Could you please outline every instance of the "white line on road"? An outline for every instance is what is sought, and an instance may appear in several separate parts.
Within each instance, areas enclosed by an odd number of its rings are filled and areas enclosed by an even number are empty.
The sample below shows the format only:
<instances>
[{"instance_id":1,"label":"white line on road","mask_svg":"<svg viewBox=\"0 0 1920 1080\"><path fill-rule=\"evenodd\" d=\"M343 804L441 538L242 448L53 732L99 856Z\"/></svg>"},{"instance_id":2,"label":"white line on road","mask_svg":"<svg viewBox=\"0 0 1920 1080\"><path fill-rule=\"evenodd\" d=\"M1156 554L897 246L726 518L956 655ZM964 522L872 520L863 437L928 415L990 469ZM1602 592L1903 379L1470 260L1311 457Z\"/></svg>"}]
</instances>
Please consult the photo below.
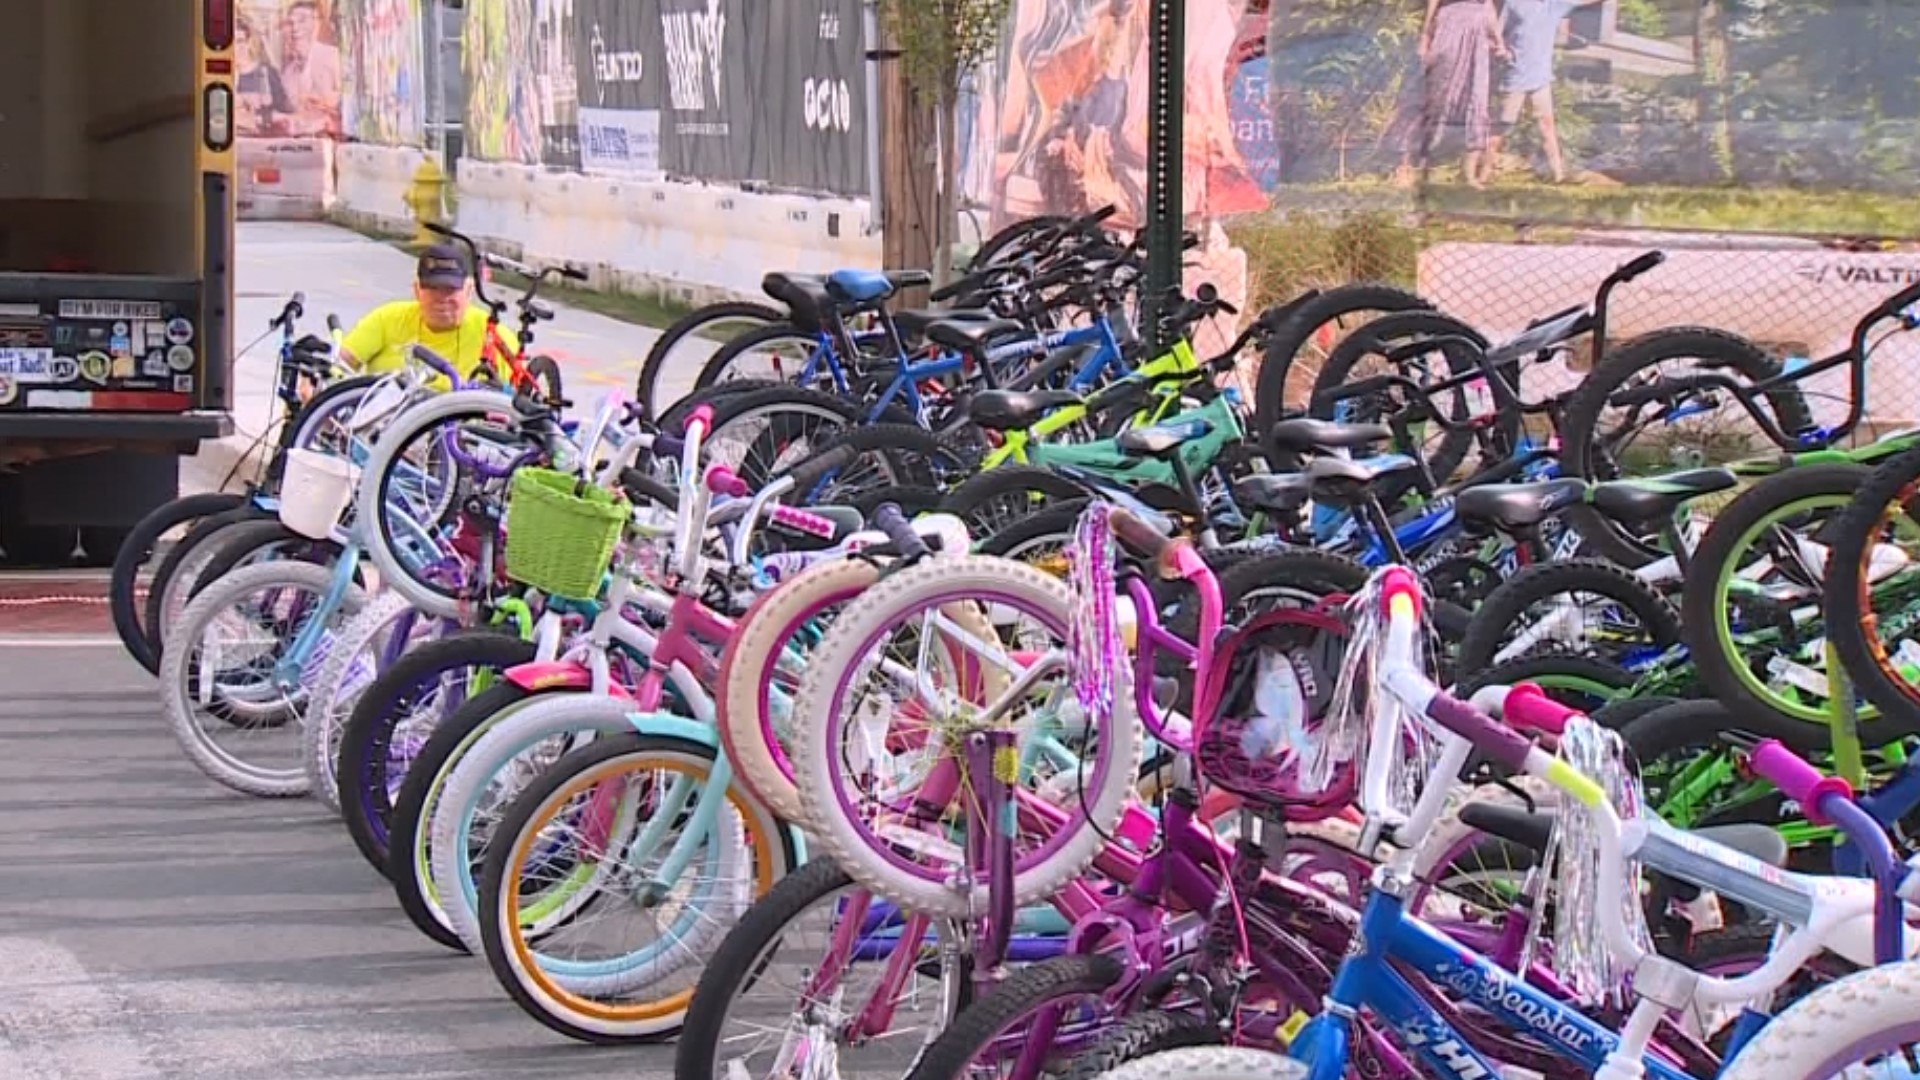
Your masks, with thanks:
<instances>
[{"instance_id":1,"label":"white line on road","mask_svg":"<svg viewBox=\"0 0 1920 1080\"><path fill-rule=\"evenodd\" d=\"M100 635L0 635L0 648L89 648L121 645L117 635L104 634Z\"/></svg>"},{"instance_id":2,"label":"white line on road","mask_svg":"<svg viewBox=\"0 0 1920 1080\"><path fill-rule=\"evenodd\" d=\"M0 1025L0 1074L8 1077L121 1080L158 1075L139 1040L127 1033L139 1027L127 1004L91 974L70 950L34 938L0 938L0 1001L5 1001L4 1023Z\"/></svg>"}]
</instances>

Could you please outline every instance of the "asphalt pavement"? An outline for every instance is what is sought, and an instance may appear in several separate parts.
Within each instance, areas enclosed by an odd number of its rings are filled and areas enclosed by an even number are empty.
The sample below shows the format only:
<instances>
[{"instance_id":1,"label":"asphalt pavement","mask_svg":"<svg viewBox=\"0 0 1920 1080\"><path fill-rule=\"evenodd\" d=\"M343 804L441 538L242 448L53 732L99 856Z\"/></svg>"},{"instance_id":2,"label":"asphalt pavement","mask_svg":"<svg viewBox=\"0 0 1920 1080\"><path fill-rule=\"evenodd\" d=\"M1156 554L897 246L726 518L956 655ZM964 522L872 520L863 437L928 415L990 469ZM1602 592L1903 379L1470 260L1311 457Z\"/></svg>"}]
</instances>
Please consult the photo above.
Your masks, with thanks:
<instances>
[{"instance_id":1,"label":"asphalt pavement","mask_svg":"<svg viewBox=\"0 0 1920 1080\"><path fill-rule=\"evenodd\" d=\"M343 828L322 806L307 800L263 801L235 794L203 778L177 748L156 703L154 682L114 644L50 635L45 647L11 636L0 647L0 857L10 869L0 873L0 1078L14 1080L252 1080L316 1078L653 1078L670 1076L671 1047L594 1048L551 1034L511 1004L482 960L452 953L420 936L397 910L389 887L358 855Z\"/></svg>"}]
</instances>

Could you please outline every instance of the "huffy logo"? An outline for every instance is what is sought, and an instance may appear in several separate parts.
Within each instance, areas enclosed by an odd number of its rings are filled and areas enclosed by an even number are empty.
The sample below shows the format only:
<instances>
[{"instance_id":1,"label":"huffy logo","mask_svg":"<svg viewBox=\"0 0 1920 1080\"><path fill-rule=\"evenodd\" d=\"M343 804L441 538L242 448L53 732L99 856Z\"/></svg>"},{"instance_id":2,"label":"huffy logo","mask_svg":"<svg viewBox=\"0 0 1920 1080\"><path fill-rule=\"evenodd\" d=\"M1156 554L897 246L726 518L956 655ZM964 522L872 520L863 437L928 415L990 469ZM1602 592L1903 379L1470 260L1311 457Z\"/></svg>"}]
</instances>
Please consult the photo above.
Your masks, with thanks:
<instances>
[{"instance_id":1,"label":"huffy logo","mask_svg":"<svg viewBox=\"0 0 1920 1080\"><path fill-rule=\"evenodd\" d=\"M707 107L706 85L710 81L715 102L722 101L722 69L726 17L721 8L722 0L706 0L705 11L667 12L662 16L671 100L674 109L684 111L704 111Z\"/></svg>"},{"instance_id":2,"label":"huffy logo","mask_svg":"<svg viewBox=\"0 0 1920 1080\"><path fill-rule=\"evenodd\" d=\"M596 91L599 103L604 105L606 98L606 88L609 83L636 83L642 81L644 74L644 54L638 50L610 51L600 26L596 23L592 29L590 44Z\"/></svg>"},{"instance_id":3,"label":"huffy logo","mask_svg":"<svg viewBox=\"0 0 1920 1080\"><path fill-rule=\"evenodd\" d=\"M1920 265L1898 266L1886 266L1840 263L1806 263L1795 267L1795 274L1815 284L1834 283L1848 285L1863 285L1900 287L1920 283Z\"/></svg>"}]
</instances>

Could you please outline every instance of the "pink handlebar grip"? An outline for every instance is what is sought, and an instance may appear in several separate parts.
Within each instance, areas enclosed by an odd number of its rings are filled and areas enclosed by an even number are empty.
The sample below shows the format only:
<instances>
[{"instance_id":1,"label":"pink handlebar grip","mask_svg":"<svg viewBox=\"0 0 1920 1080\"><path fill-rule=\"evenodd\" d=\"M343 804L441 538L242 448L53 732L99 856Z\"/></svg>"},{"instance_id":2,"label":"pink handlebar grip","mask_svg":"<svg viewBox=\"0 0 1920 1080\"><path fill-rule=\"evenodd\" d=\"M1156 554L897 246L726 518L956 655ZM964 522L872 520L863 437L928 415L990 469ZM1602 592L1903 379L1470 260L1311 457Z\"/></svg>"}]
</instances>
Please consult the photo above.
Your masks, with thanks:
<instances>
[{"instance_id":1,"label":"pink handlebar grip","mask_svg":"<svg viewBox=\"0 0 1920 1080\"><path fill-rule=\"evenodd\" d=\"M1183 579L1192 580L1211 571L1204 558L1197 549L1190 544L1176 544L1169 557L1175 569Z\"/></svg>"},{"instance_id":2,"label":"pink handlebar grip","mask_svg":"<svg viewBox=\"0 0 1920 1080\"><path fill-rule=\"evenodd\" d=\"M703 436L711 430L714 418L712 406L704 404L697 407L689 416L684 425L684 430L690 432L696 424L700 427Z\"/></svg>"},{"instance_id":3,"label":"pink handlebar grip","mask_svg":"<svg viewBox=\"0 0 1920 1080\"><path fill-rule=\"evenodd\" d=\"M1412 600L1417 618L1422 612L1423 600L1417 577L1405 567L1393 566L1384 571L1382 578L1381 601L1381 612L1383 616L1390 617L1392 600L1397 596L1404 595L1409 596Z\"/></svg>"},{"instance_id":4,"label":"pink handlebar grip","mask_svg":"<svg viewBox=\"0 0 1920 1080\"><path fill-rule=\"evenodd\" d=\"M1798 804L1808 821L1816 825L1831 824L1819 806L1826 795L1837 794L1850 800L1855 796L1851 784L1843 778L1824 774L1776 740L1765 740L1756 747L1748 757L1754 772L1775 785L1781 792Z\"/></svg>"},{"instance_id":5,"label":"pink handlebar grip","mask_svg":"<svg viewBox=\"0 0 1920 1080\"><path fill-rule=\"evenodd\" d=\"M706 484L712 493L735 498L743 498L752 493L745 481L741 479L727 466L716 465L706 474Z\"/></svg>"},{"instance_id":6,"label":"pink handlebar grip","mask_svg":"<svg viewBox=\"0 0 1920 1080\"><path fill-rule=\"evenodd\" d=\"M802 509L776 503L772 508L769 515L772 521L823 540L831 540L836 533L836 525L832 520Z\"/></svg>"},{"instance_id":7,"label":"pink handlebar grip","mask_svg":"<svg viewBox=\"0 0 1920 1080\"><path fill-rule=\"evenodd\" d=\"M1515 685L1510 689L1502 710L1503 719L1511 725L1557 736L1562 734L1569 718L1582 714L1577 710L1550 699L1537 683L1525 682Z\"/></svg>"}]
</instances>

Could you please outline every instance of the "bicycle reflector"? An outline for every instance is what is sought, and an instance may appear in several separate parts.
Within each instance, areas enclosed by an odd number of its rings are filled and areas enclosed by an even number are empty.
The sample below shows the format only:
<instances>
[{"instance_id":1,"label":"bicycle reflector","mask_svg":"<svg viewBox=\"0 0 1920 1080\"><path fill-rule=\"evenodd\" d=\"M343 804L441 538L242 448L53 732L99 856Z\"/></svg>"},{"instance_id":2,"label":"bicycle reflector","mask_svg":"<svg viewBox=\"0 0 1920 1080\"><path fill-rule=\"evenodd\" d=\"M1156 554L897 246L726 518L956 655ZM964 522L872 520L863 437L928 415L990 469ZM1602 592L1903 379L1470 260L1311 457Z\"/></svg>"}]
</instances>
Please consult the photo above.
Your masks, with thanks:
<instances>
[{"instance_id":1,"label":"bicycle reflector","mask_svg":"<svg viewBox=\"0 0 1920 1080\"><path fill-rule=\"evenodd\" d=\"M235 23L234 0L203 0L203 41L209 49L224 50L232 47L235 39Z\"/></svg>"}]
</instances>

